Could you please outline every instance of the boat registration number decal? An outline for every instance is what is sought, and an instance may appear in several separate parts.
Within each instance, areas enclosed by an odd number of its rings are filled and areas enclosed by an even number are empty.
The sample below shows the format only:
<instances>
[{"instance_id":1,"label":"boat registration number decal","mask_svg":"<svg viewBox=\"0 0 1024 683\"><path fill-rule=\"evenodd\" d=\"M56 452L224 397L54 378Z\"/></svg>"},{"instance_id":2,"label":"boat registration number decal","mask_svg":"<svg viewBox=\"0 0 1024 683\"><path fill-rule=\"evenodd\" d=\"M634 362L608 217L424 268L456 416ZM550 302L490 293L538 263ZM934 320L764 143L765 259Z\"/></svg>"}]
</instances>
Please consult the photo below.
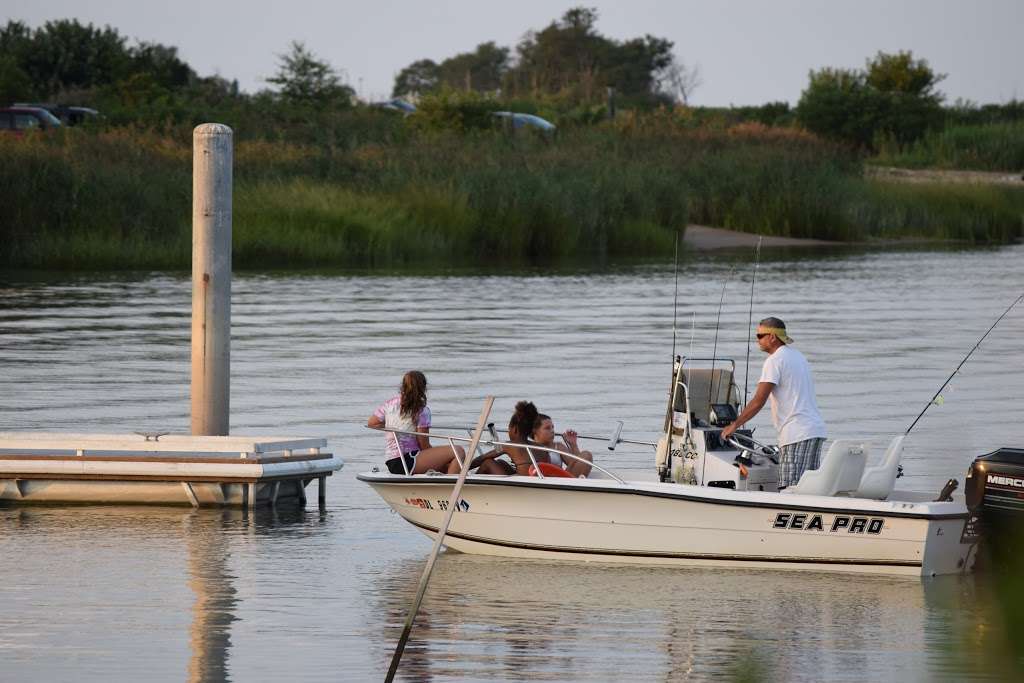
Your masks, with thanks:
<instances>
[{"instance_id":1,"label":"boat registration number decal","mask_svg":"<svg viewBox=\"0 0 1024 683\"><path fill-rule=\"evenodd\" d=\"M427 510L434 510L447 511L449 507L449 501L446 499L439 499L431 500L424 498L410 498L406 497L404 501L406 505L418 507ZM470 508L470 504L461 498L456 505L457 510L464 512L468 512Z\"/></svg>"},{"instance_id":2,"label":"boat registration number decal","mask_svg":"<svg viewBox=\"0 0 1024 683\"><path fill-rule=\"evenodd\" d=\"M830 520L819 514L791 513L778 513L771 528L780 529L825 532L833 533L844 532L852 534L866 533L876 535L880 535L884 527L884 519L858 516L840 515L834 515Z\"/></svg>"}]
</instances>

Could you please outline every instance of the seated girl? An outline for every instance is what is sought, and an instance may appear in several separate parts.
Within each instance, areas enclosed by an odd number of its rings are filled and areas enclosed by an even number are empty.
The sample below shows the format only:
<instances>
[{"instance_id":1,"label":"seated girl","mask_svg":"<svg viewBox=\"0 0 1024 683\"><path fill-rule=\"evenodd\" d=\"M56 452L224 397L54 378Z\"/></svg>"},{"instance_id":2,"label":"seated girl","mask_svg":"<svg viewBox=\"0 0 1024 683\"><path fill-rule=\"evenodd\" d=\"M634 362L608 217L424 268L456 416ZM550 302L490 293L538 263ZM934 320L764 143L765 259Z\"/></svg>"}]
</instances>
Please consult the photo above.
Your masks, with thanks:
<instances>
[{"instance_id":1,"label":"seated girl","mask_svg":"<svg viewBox=\"0 0 1024 683\"><path fill-rule=\"evenodd\" d=\"M556 443L555 439L556 433L552 419L547 415L540 413L532 435L533 441L539 445L558 450L577 456L583 459L569 458L561 458L557 453L544 452L548 459L552 464L562 467L575 477L587 477L592 469L593 456L591 452L579 448L577 431L570 429L566 429L563 434L563 443Z\"/></svg>"},{"instance_id":2,"label":"seated girl","mask_svg":"<svg viewBox=\"0 0 1024 683\"><path fill-rule=\"evenodd\" d=\"M431 423L431 413L427 403L426 389L427 383L425 375L418 371L410 371L403 376L399 395L393 397L380 406L366 422L370 428L390 428L408 432L421 432L423 435L401 434L390 432L386 433L387 467L392 474L421 474L431 470L452 474L460 471L459 461L464 457L464 448L456 446L454 450L449 446L431 447L428 434ZM457 451L459 460L455 456Z\"/></svg>"},{"instance_id":3,"label":"seated girl","mask_svg":"<svg viewBox=\"0 0 1024 683\"><path fill-rule=\"evenodd\" d=\"M508 441L524 446L506 446L495 449L474 459L471 467L478 466L477 474L511 475L515 474L526 475L532 463L528 447L531 443L529 438L537 421L538 415L536 407L532 402L521 401L516 404L514 413L510 420L508 428ZM548 462L546 451L532 450L536 462ZM509 455L511 463L496 458L502 455Z\"/></svg>"}]
</instances>

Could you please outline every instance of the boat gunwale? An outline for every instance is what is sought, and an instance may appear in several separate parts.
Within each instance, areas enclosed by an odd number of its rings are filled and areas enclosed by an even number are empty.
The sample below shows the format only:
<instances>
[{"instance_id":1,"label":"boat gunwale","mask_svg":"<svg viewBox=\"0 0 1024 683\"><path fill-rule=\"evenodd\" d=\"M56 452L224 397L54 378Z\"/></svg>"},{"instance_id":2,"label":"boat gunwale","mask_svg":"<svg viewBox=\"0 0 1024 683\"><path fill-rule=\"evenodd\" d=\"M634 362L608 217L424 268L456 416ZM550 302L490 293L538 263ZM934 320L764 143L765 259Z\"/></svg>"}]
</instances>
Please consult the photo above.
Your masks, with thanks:
<instances>
[{"instance_id":1,"label":"boat gunwale","mask_svg":"<svg viewBox=\"0 0 1024 683\"><path fill-rule=\"evenodd\" d=\"M930 520L969 519L970 513L965 509L961 512L915 512L886 509L840 507L781 501L748 501L719 497L726 489L716 490L717 495L702 496L691 493L663 491L637 487L633 484L651 485L658 482L627 482L626 488L619 485L599 485L583 480L571 480L572 483L554 482L547 478L542 479L512 475L508 477L485 478L476 476L467 478L466 486L509 486L582 492L612 493L622 495L632 495L740 507L750 507L766 509L810 511L834 514L865 514L875 516ZM398 475L387 473L363 472L356 474L357 480L371 484L375 483L394 485L450 485L457 479L451 475ZM811 498L797 494L773 494L769 492L749 491L735 491L734 494L761 494ZM843 500L887 505L890 501L859 498L847 498ZM913 505L949 505L943 502L932 501L928 502L912 502ZM687 488L702 489L708 488L690 486ZM678 484L672 486L688 486Z\"/></svg>"}]
</instances>

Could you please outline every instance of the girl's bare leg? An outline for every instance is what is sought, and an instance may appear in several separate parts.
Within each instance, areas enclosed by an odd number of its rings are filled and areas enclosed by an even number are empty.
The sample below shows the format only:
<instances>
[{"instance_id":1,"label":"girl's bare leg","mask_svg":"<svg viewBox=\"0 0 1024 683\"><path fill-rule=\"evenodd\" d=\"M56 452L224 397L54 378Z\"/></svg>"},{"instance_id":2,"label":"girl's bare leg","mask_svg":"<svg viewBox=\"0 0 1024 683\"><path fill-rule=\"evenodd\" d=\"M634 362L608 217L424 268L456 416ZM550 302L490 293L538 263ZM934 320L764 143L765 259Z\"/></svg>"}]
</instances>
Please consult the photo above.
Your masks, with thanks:
<instances>
[{"instance_id":1,"label":"girl's bare leg","mask_svg":"<svg viewBox=\"0 0 1024 683\"><path fill-rule=\"evenodd\" d=\"M413 474L421 474L431 470L449 473L457 473L460 467L452 448L447 446L437 446L420 451L417 455ZM464 451L462 447L456 446L455 449L458 453L460 459L464 458Z\"/></svg>"},{"instance_id":2,"label":"girl's bare leg","mask_svg":"<svg viewBox=\"0 0 1024 683\"><path fill-rule=\"evenodd\" d=\"M507 476L511 474L508 467L504 462L493 459L488 459L481 464L477 470L477 474L487 474Z\"/></svg>"}]
</instances>

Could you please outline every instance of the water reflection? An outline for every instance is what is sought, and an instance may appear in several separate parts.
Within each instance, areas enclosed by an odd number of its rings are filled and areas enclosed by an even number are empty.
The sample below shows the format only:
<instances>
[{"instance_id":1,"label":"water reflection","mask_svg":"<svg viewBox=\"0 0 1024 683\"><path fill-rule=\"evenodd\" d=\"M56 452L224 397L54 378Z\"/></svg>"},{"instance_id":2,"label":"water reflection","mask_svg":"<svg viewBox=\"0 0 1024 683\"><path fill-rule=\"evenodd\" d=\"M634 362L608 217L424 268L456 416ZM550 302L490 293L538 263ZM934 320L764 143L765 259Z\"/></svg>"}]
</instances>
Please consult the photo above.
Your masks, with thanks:
<instances>
[{"instance_id":1,"label":"water reflection","mask_svg":"<svg viewBox=\"0 0 1024 683\"><path fill-rule=\"evenodd\" d=\"M180 680L186 668L188 681L230 681L233 634L240 602L237 554L245 556L255 541L283 544L308 536L325 523L324 515L292 507L256 511L159 507L1 506L0 511L0 573L6 578L0 586L0 656L11 674L32 671L36 680L83 680L105 678ZM180 669L168 654L178 651L178 641L188 653L187 666ZM37 658L39 633L48 633L45 659ZM289 564L284 571L300 572ZM298 553L299 563L309 559Z\"/></svg>"},{"instance_id":2,"label":"water reflection","mask_svg":"<svg viewBox=\"0 0 1024 683\"><path fill-rule=\"evenodd\" d=\"M610 680L620 675L644 679L711 679L752 660L760 662L761 673L776 672L789 680L887 680L922 671L927 614L932 609L923 582L872 576L842 577L823 573L759 572L725 569L680 569L621 567L612 565L529 562L446 553L437 565L400 672L410 681L514 678L527 669L531 680ZM422 565L403 561L381 576L378 613L387 615L382 640L394 647ZM947 589L928 581L933 602L945 598Z\"/></svg>"},{"instance_id":3,"label":"water reflection","mask_svg":"<svg viewBox=\"0 0 1024 683\"><path fill-rule=\"evenodd\" d=\"M310 512L297 506L289 505L252 511L241 509L202 509L189 511L183 518L183 539L188 558L189 585L195 596L192 608L192 622L189 630L191 652L188 680L193 683L230 680L229 657L232 645L231 625L239 619L235 613L239 601L237 585L238 578L232 570L231 544L239 534L251 539L262 538L268 543L281 542L288 537L309 535L311 522L314 528L324 522L324 514Z\"/></svg>"},{"instance_id":4,"label":"water reflection","mask_svg":"<svg viewBox=\"0 0 1024 683\"><path fill-rule=\"evenodd\" d=\"M1024 679L1024 646L1020 641L1024 618L1024 557L1017 556L1012 566L989 570L968 579L929 582L924 585L931 609L926 629L930 654L929 669L936 672L936 677L946 680L969 680L1018 681Z\"/></svg>"},{"instance_id":5,"label":"water reflection","mask_svg":"<svg viewBox=\"0 0 1024 683\"><path fill-rule=\"evenodd\" d=\"M402 370L419 366L431 377L431 407L439 424L473 422L484 394L496 393L495 421L507 420L515 400L526 397L584 433L607 434L619 418L633 437L648 438L661 424L672 334L673 276L669 263L620 268L490 273L398 274L335 273L237 274L233 285L232 432L256 434L290 433L324 437L349 463L330 483L327 514L289 511L246 513L145 508L0 508L0 677L43 680L232 679L377 680L385 671L430 543L394 515L353 474L380 462L381 438L363 428L368 412L390 394ZM715 680L738 665L779 680L914 680L999 677L1014 664L1013 640L1024 605L984 577L920 582L822 574L633 568L508 561L451 554L441 560L403 665L405 680L616 680ZM763 255L753 314L783 316L814 368L821 407L831 434L876 440L875 456L893 434L904 430L967 350L1023 287L1024 244L995 250ZM95 431L188 430L190 282L185 274L43 278L4 276L0 302L0 430ZM1024 378L1024 308L1004 320L914 431L906 449L904 487L936 491L981 452L1024 441L1014 405ZM679 352L701 357L716 349L744 366L750 283L741 264L727 290L718 336L715 327L723 284L742 254L685 262L680 273ZM623 447L599 455L601 463L621 473L652 476L650 450ZM528 316L510 313L513 302L530 302Z\"/></svg>"},{"instance_id":6,"label":"water reflection","mask_svg":"<svg viewBox=\"0 0 1024 683\"><path fill-rule=\"evenodd\" d=\"M224 532L226 524L242 520L242 511L226 510L221 512L194 511L183 519L184 540L188 555L189 585L195 594L190 631L191 657L188 670L188 680L192 683L202 683L229 680L227 663L231 641L230 626L236 619L234 611L237 602L234 578L228 571L229 555L228 544Z\"/></svg>"}]
</instances>

